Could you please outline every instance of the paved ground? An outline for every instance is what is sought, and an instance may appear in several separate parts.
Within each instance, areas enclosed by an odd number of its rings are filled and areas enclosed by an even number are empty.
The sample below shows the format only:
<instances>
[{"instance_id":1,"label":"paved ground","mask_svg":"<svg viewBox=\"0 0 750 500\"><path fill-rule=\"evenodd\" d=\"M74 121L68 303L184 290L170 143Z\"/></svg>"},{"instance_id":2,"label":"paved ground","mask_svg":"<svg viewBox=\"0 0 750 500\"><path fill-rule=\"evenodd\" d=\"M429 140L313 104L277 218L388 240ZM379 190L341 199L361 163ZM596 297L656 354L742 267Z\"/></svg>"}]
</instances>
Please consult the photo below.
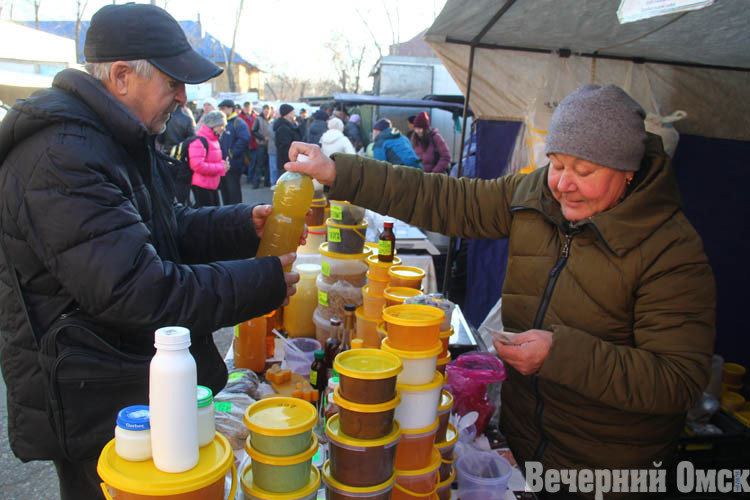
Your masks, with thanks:
<instances>
[{"instance_id":1,"label":"paved ground","mask_svg":"<svg viewBox=\"0 0 750 500\"><path fill-rule=\"evenodd\" d=\"M0 500L26 500L30 499L49 500L59 500L59 493L57 479L54 467L51 462L33 462L24 464L14 456L9 447L7 431L7 421L6 388L4 382L0 376ZM247 203L270 203L272 196L271 190L267 188L253 190L242 179L243 201ZM232 339L232 331L229 327L215 332L214 337L221 354L226 353Z\"/></svg>"}]
</instances>

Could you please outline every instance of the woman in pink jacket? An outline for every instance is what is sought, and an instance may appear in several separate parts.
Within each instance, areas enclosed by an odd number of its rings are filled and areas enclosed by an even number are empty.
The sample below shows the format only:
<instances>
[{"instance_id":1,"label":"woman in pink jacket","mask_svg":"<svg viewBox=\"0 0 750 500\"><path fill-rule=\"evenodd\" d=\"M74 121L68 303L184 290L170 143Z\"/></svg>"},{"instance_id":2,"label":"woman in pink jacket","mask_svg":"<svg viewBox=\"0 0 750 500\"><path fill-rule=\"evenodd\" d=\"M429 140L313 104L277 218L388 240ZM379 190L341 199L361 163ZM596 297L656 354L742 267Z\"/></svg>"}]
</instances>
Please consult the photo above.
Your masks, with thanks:
<instances>
[{"instance_id":1,"label":"woman in pink jacket","mask_svg":"<svg viewBox=\"0 0 750 500\"><path fill-rule=\"evenodd\" d=\"M205 117L203 124L196 134L206 139L207 149L202 140L196 139L190 143L188 151L189 165L193 171L192 182L192 188L195 199L195 207L220 206L218 188L221 176L225 175L229 165L223 160L219 142L219 138L226 128L226 115L220 111L211 111Z\"/></svg>"},{"instance_id":2,"label":"woman in pink jacket","mask_svg":"<svg viewBox=\"0 0 750 500\"><path fill-rule=\"evenodd\" d=\"M447 173L451 165L451 154L446 142L442 136L436 128L431 128L429 116L423 111L418 114L414 120L414 133L411 137L411 143L415 153L422 159L422 167L425 172L440 173Z\"/></svg>"}]
</instances>

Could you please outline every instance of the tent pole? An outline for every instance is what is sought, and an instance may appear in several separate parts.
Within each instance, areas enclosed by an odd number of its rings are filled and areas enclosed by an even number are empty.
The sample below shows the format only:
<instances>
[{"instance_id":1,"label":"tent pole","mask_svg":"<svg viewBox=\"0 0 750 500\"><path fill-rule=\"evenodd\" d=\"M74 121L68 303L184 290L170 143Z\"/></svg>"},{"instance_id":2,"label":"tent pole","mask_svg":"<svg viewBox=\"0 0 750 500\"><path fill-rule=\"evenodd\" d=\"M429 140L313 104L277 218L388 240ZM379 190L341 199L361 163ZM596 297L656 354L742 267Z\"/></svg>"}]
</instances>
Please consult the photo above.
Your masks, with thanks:
<instances>
[{"instance_id":1,"label":"tent pole","mask_svg":"<svg viewBox=\"0 0 750 500\"><path fill-rule=\"evenodd\" d=\"M471 90L475 51L475 45L470 46L470 59L467 80L467 88L463 111L461 138L457 170L457 178L461 177L463 161L467 120L468 116L469 102L471 94ZM449 298L448 294L449 290L451 271L453 260L454 249L456 242L456 238L451 236L446 257L442 289L444 297Z\"/></svg>"}]
</instances>

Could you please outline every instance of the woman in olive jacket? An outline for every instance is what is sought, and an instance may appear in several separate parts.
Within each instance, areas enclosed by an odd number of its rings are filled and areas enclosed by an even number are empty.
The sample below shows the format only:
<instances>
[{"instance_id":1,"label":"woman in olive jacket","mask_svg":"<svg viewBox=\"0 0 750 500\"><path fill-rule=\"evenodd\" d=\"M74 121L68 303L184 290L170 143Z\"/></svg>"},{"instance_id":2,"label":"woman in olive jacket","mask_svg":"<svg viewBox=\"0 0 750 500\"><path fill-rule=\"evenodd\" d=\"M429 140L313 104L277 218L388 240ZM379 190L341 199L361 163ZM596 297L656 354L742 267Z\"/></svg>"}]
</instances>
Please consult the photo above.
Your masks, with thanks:
<instances>
[{"instance_id":1,"label":"woman in olive jacket","mask_svg":"<svg viewBox=\"0 0 750 500\"><path fill-rule=\"evenodd\" d=\"M289 158L305 152L312 162L287 164L288 170L309 173L331 189L329 195L436 232L465 238L510 238L502 315L508 338L494 344L505 363L509 380L503 385L501 425L518 462L538 461L546 469L647 469L666 461L681 429L686 411L697 401L707 383L715 334L715 284L700 238L685 217L670 162L658 137L644 133L642 108L617 86L585 85L561 101L552 118L547 139L548 166L526 175L511 175L493 180L457 179L347 155L326 159L312 145L294 144Z\"/></svg>"}]
</instances>

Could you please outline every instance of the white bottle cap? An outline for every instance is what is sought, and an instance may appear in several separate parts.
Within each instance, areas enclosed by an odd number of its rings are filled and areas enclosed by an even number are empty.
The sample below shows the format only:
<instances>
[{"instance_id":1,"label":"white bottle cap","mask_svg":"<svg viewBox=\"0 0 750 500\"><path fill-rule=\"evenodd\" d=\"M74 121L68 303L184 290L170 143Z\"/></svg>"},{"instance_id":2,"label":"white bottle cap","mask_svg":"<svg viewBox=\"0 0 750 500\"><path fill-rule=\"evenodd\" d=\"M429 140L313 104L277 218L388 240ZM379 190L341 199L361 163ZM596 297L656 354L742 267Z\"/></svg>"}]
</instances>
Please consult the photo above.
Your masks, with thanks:
<instances>
[{"instance_id":1,"label":"white bottle cap","mask_svg":"<svg viewBox=\"0 0 750 500\"><path fill-rule=\"evenodd\" d=\"M176 326L170 326L157 329L155 333L155 347L170 350L184 349L191 345L190 332L187 328Z\"/></svg>"}]
</instances>

